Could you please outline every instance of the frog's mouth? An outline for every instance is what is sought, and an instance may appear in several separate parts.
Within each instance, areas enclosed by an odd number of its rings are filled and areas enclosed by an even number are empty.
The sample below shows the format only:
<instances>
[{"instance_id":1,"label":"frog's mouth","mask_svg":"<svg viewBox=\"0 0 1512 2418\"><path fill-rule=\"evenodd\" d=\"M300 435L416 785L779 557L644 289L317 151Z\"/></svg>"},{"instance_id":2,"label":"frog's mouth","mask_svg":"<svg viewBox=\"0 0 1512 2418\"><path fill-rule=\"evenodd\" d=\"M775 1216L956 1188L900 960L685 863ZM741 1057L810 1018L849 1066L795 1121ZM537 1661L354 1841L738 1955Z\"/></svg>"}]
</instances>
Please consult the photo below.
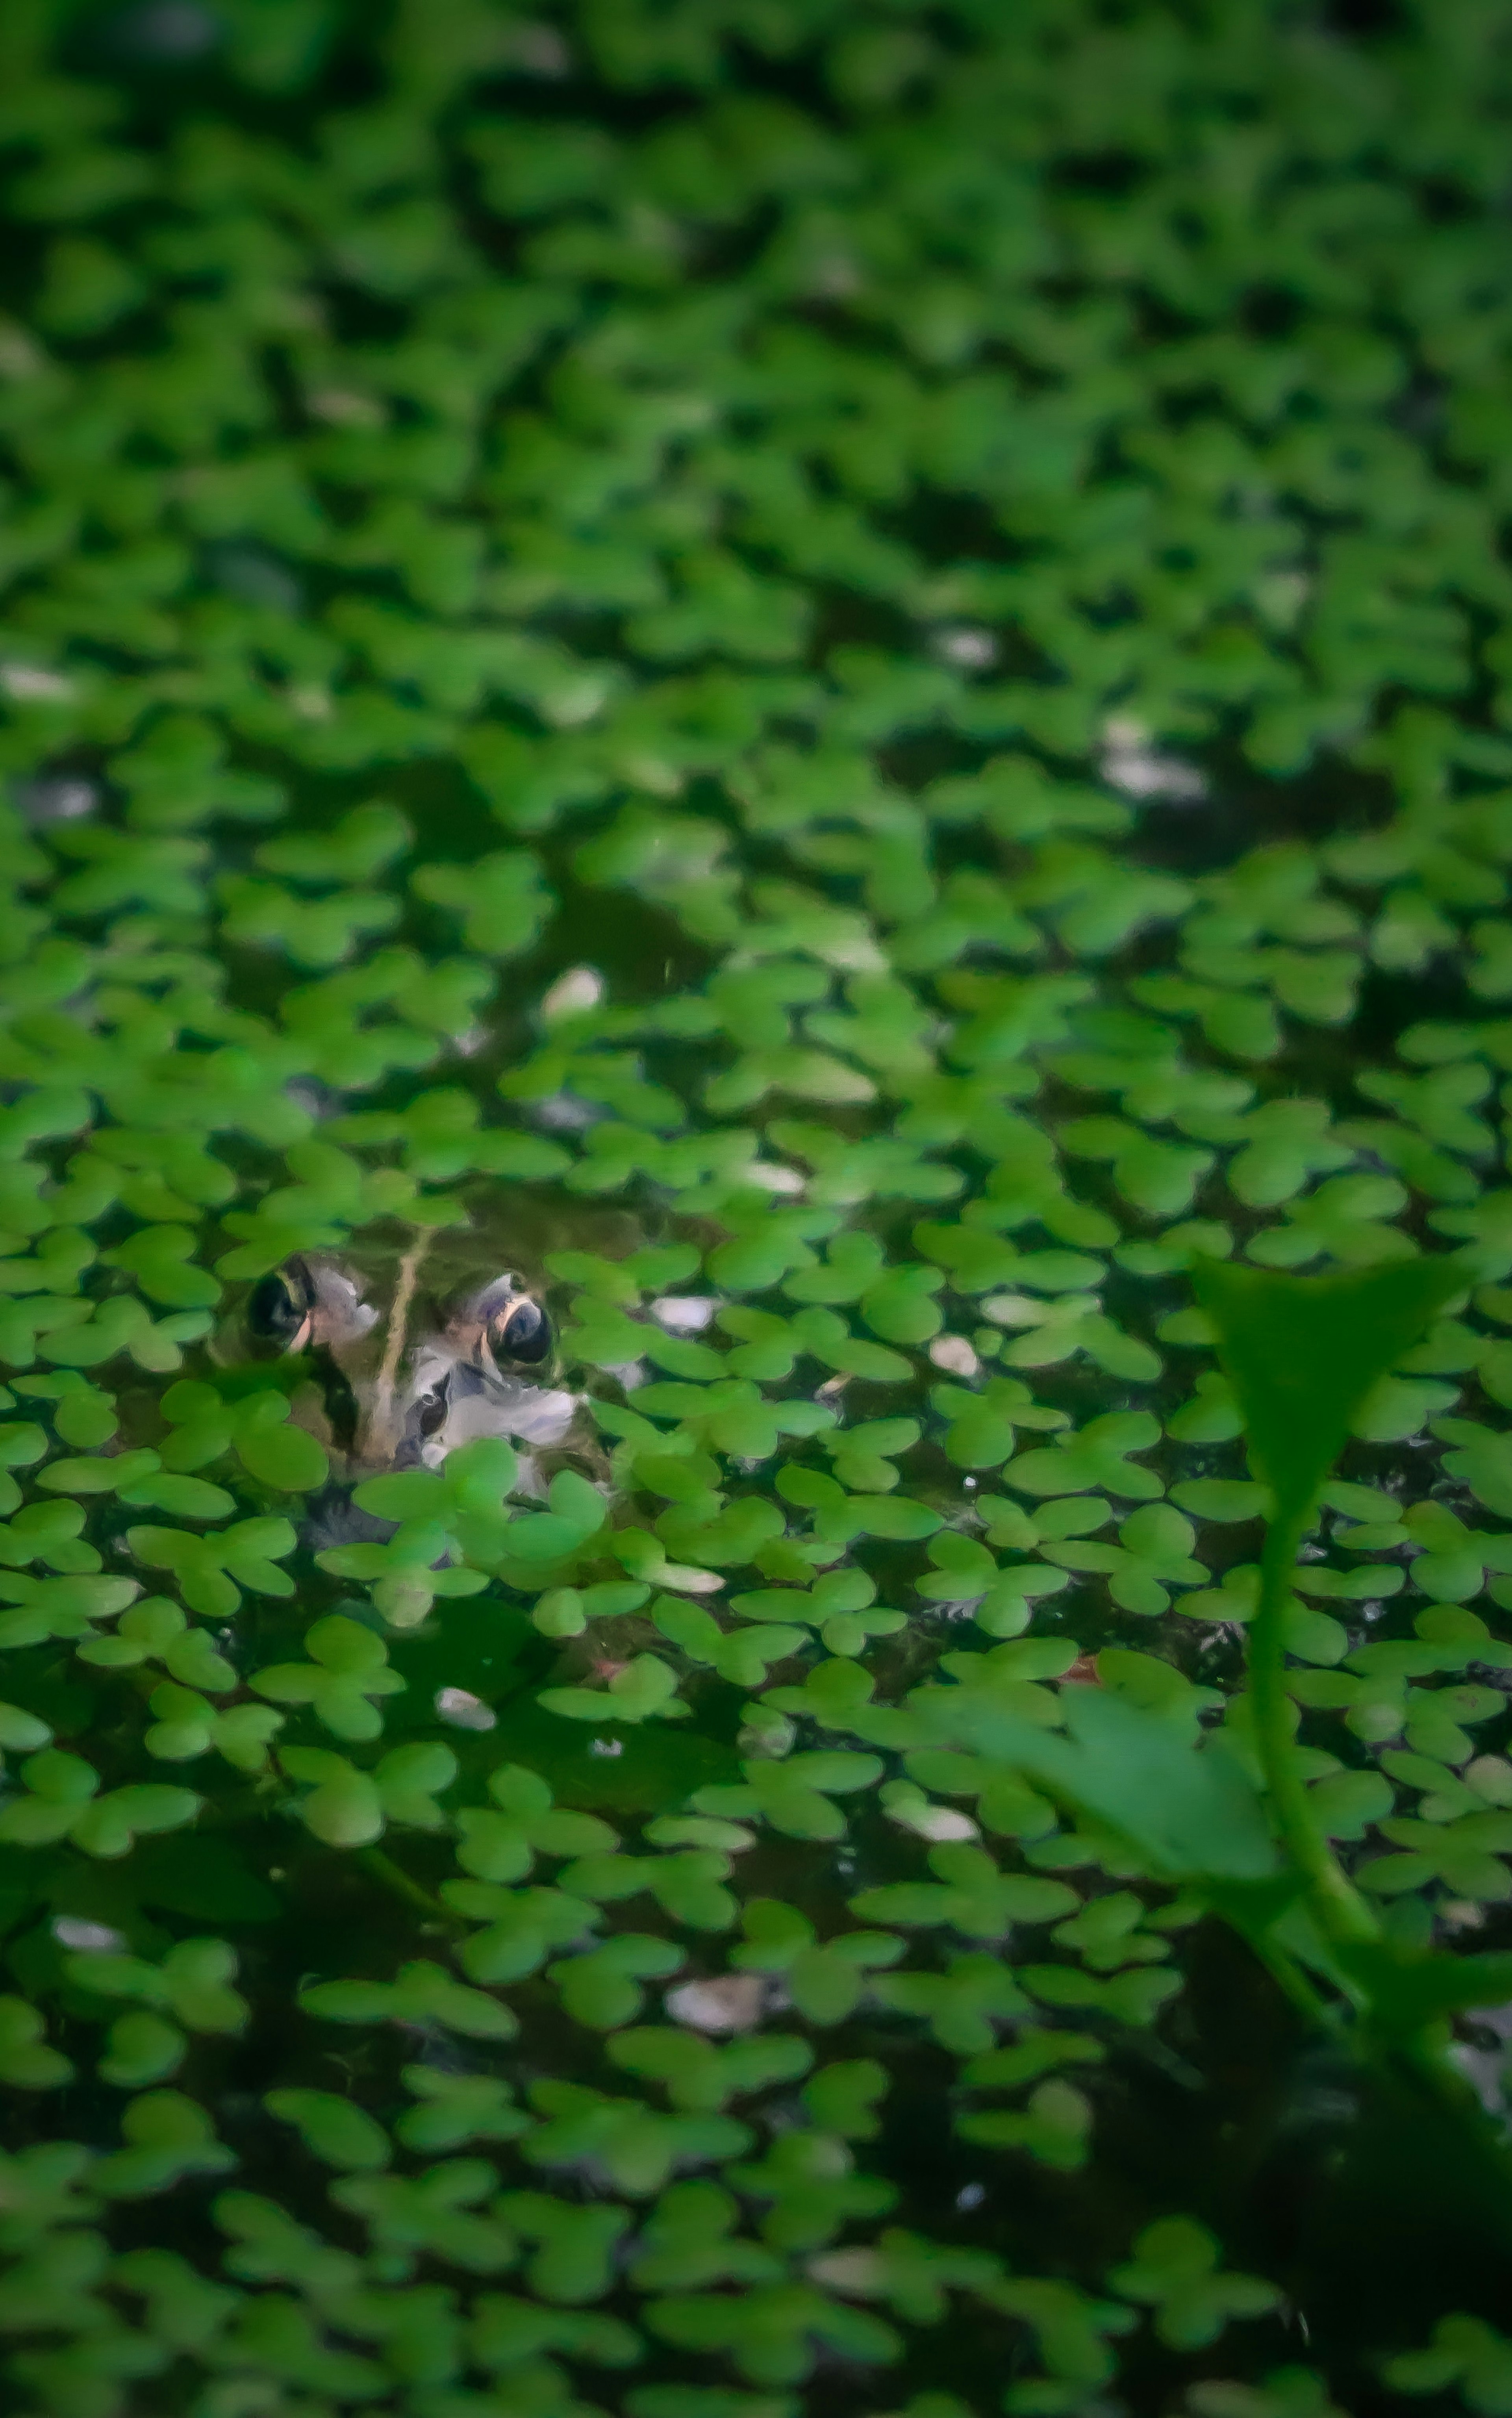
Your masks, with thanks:
<instances>
[{"instance_id":1,"label":"frog's mouth","mask_svg":"<svg viewBox=\"0 0 1512 2418\"><path fill-rule=\"evenodd\" d=\"M325 1441L347 1464L348 1477L403 1466L435 1466L461 1444L490 1434L542 1446L560 1442L578 1409L578 1398L548 1384L556 1341L546 1308L515 1275L502 1274L454 1303L438 1319L419 1290L430 1238L421 1234L400 1259L386 1316L366 1300L362 1280L338 1263L314 1254L296 1254L254 1286L243 1314L248 1346L254 1355L306 1358L324 1409Z\"/></svg>"}]
</instances>

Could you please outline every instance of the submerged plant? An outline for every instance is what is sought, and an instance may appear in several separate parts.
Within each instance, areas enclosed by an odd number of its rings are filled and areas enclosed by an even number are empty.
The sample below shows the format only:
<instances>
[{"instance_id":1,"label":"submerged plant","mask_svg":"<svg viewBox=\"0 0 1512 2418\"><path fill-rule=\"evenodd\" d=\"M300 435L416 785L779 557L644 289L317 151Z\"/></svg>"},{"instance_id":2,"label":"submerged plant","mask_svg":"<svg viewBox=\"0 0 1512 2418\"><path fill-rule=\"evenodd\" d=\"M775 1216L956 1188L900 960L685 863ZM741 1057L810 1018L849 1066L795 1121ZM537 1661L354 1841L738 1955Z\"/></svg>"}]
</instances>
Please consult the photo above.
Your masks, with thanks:
<instances>
[{"instance_id":1,"label":"submerged plant","mask_svg":"<svg viewBox=\"0 0 1512 2418\"><path fill-rule=\"evenodd\" d=\"M1299 1549L1317 1523L1321 1495L1367 1393L1418 1339L1435 1313L1466 1293L1464 1266L1453 1259L1413 1259L1332 1277L1301 1279L1208 1260L1194 1268L1194 1289L1214 1327L1218 1357L1244 1417L1250 1457L1267 1496L1267 1534L1249 1617L1245 1714L1251 1756L1236 1760L1227 1740L1174 1732L1164 1709L1094 1693L1066 1706L1067 1740L1049 1736L1004 1707L941 1699L936 1725L1117 1832L1144 1878L1183 1882L1253 1944L1308 2019L1333 2036L1356 2038L1367 2061L1384 2048L1399 2051L1452 2112L1490 2141L1473 2095L1448 2058L1445 2018L1463 2009L1504 2003L1512 1988L1512 1957L1447 1953L1391 1933L1340 1862L1312 1789L1287 1683L1288 1618ZM1512 2165L1499 2158L1503 2233L1512 2223Z\"/></svg>"}]
</instances>

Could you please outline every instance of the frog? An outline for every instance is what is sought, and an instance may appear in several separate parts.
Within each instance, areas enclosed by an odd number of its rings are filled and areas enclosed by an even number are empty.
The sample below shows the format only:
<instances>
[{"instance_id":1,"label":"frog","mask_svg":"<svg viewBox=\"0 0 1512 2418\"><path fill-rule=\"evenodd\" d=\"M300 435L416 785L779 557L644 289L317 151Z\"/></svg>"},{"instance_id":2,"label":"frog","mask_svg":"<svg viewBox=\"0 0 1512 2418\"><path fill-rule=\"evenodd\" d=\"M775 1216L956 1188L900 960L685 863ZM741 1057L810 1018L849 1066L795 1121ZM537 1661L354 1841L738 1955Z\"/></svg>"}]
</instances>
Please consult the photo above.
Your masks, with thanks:
<instances>
[{"instance_id":1,"label":"frog","mask_svg":"<svg viewBox=\"0 0 1512 2418\"><path fill-rule=\"evenodd\" d=\"M326 1446L338 1484L406 1468L435 1469L460 1446L488 1435L522 1447L522 1491L535 1492L542 1481L538 1456L570 1445L583 1398L553 1383L557 1350L555 1329L540 1291L509 1270L437 1293L421 1289L429 1239L422 1236L397 1259L370 1269L322 1251L296 1252L253 1283L217 1356L223 1361L273 1358L304 1363L310 1376L294 1395L294 1416Z\"/></svg>"}]
</instances>

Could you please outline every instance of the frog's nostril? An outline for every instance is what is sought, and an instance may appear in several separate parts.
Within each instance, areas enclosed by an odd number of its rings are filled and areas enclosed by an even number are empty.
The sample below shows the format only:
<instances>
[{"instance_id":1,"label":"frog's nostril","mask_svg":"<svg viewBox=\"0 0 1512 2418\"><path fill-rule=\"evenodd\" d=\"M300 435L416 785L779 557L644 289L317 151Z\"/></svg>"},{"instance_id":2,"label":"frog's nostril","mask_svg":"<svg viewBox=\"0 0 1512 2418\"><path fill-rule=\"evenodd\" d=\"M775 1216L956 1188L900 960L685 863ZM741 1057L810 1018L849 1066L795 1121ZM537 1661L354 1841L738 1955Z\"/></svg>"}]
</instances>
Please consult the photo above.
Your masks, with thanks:
<instances>
[{"instance_id":1,"label":"frog's nostril","mask_svg":"<svg viewBox=\"0 0 1512 2418\"><path fill-rule=\"evenodd\" d=\"M297 1257L262 1278L253 1288L247 1304L246 1318L249 1334L255 1342L283 1354L301 1352L310 1339L316 1295L313 1276L305 1261Z\"/></svg>"},{"instance_id":2,"label":"frog's nostril","mask_svg":"<svg viewBox=\"0 0 1512 2418\"><path fill-rule=\"evenodd\" d=\"M486 1329L486 1343L496 1362L511 1361L527 1365L540 1365L549 1354L552 1339L549 1320L541 1306L528 1296L517 1296L489 1319Z\"/></svg>"}]
</instances>

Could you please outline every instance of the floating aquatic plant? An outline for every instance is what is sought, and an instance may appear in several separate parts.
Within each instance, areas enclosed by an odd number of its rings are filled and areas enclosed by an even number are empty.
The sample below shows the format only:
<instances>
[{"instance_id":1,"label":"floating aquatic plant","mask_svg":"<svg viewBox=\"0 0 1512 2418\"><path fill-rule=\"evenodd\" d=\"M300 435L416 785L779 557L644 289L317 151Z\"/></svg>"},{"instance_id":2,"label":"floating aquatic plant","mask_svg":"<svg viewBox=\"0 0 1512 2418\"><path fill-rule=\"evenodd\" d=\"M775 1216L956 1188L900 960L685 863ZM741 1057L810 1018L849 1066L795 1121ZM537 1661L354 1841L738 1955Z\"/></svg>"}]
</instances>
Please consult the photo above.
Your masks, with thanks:
<instances>
[{"instance_id":1,"label":"floating aquatic plant","mask_svg":"<svg viewBox=\"0 0 1512 2418\"><path fill-rule=\"evenodd\" d=\"M0 334L0 2308L8 2404L29 2418L316 2418L360 2408L420 2418L794 2418L803 2409L950 2418L1177 2406L1207 2418L1316 2418L1384 2393L1493 2411L1507 2401L1500 2030L1509 1980L1512 1199L1503 1178L1512 782L1504 547L1506 36L1494 11L864 5L859 0L578 0L531 19L496 0L241 0L94 9L15 0L0 24L8 252ZM547 1301L579 1426L560 1467L480 1436L431 1467L359 1463L317 1352L237 1354L249 1293L302 1255L368 1263L391 1309L438 1269L524 1267Z\"/></svg>"}]
</instances>

